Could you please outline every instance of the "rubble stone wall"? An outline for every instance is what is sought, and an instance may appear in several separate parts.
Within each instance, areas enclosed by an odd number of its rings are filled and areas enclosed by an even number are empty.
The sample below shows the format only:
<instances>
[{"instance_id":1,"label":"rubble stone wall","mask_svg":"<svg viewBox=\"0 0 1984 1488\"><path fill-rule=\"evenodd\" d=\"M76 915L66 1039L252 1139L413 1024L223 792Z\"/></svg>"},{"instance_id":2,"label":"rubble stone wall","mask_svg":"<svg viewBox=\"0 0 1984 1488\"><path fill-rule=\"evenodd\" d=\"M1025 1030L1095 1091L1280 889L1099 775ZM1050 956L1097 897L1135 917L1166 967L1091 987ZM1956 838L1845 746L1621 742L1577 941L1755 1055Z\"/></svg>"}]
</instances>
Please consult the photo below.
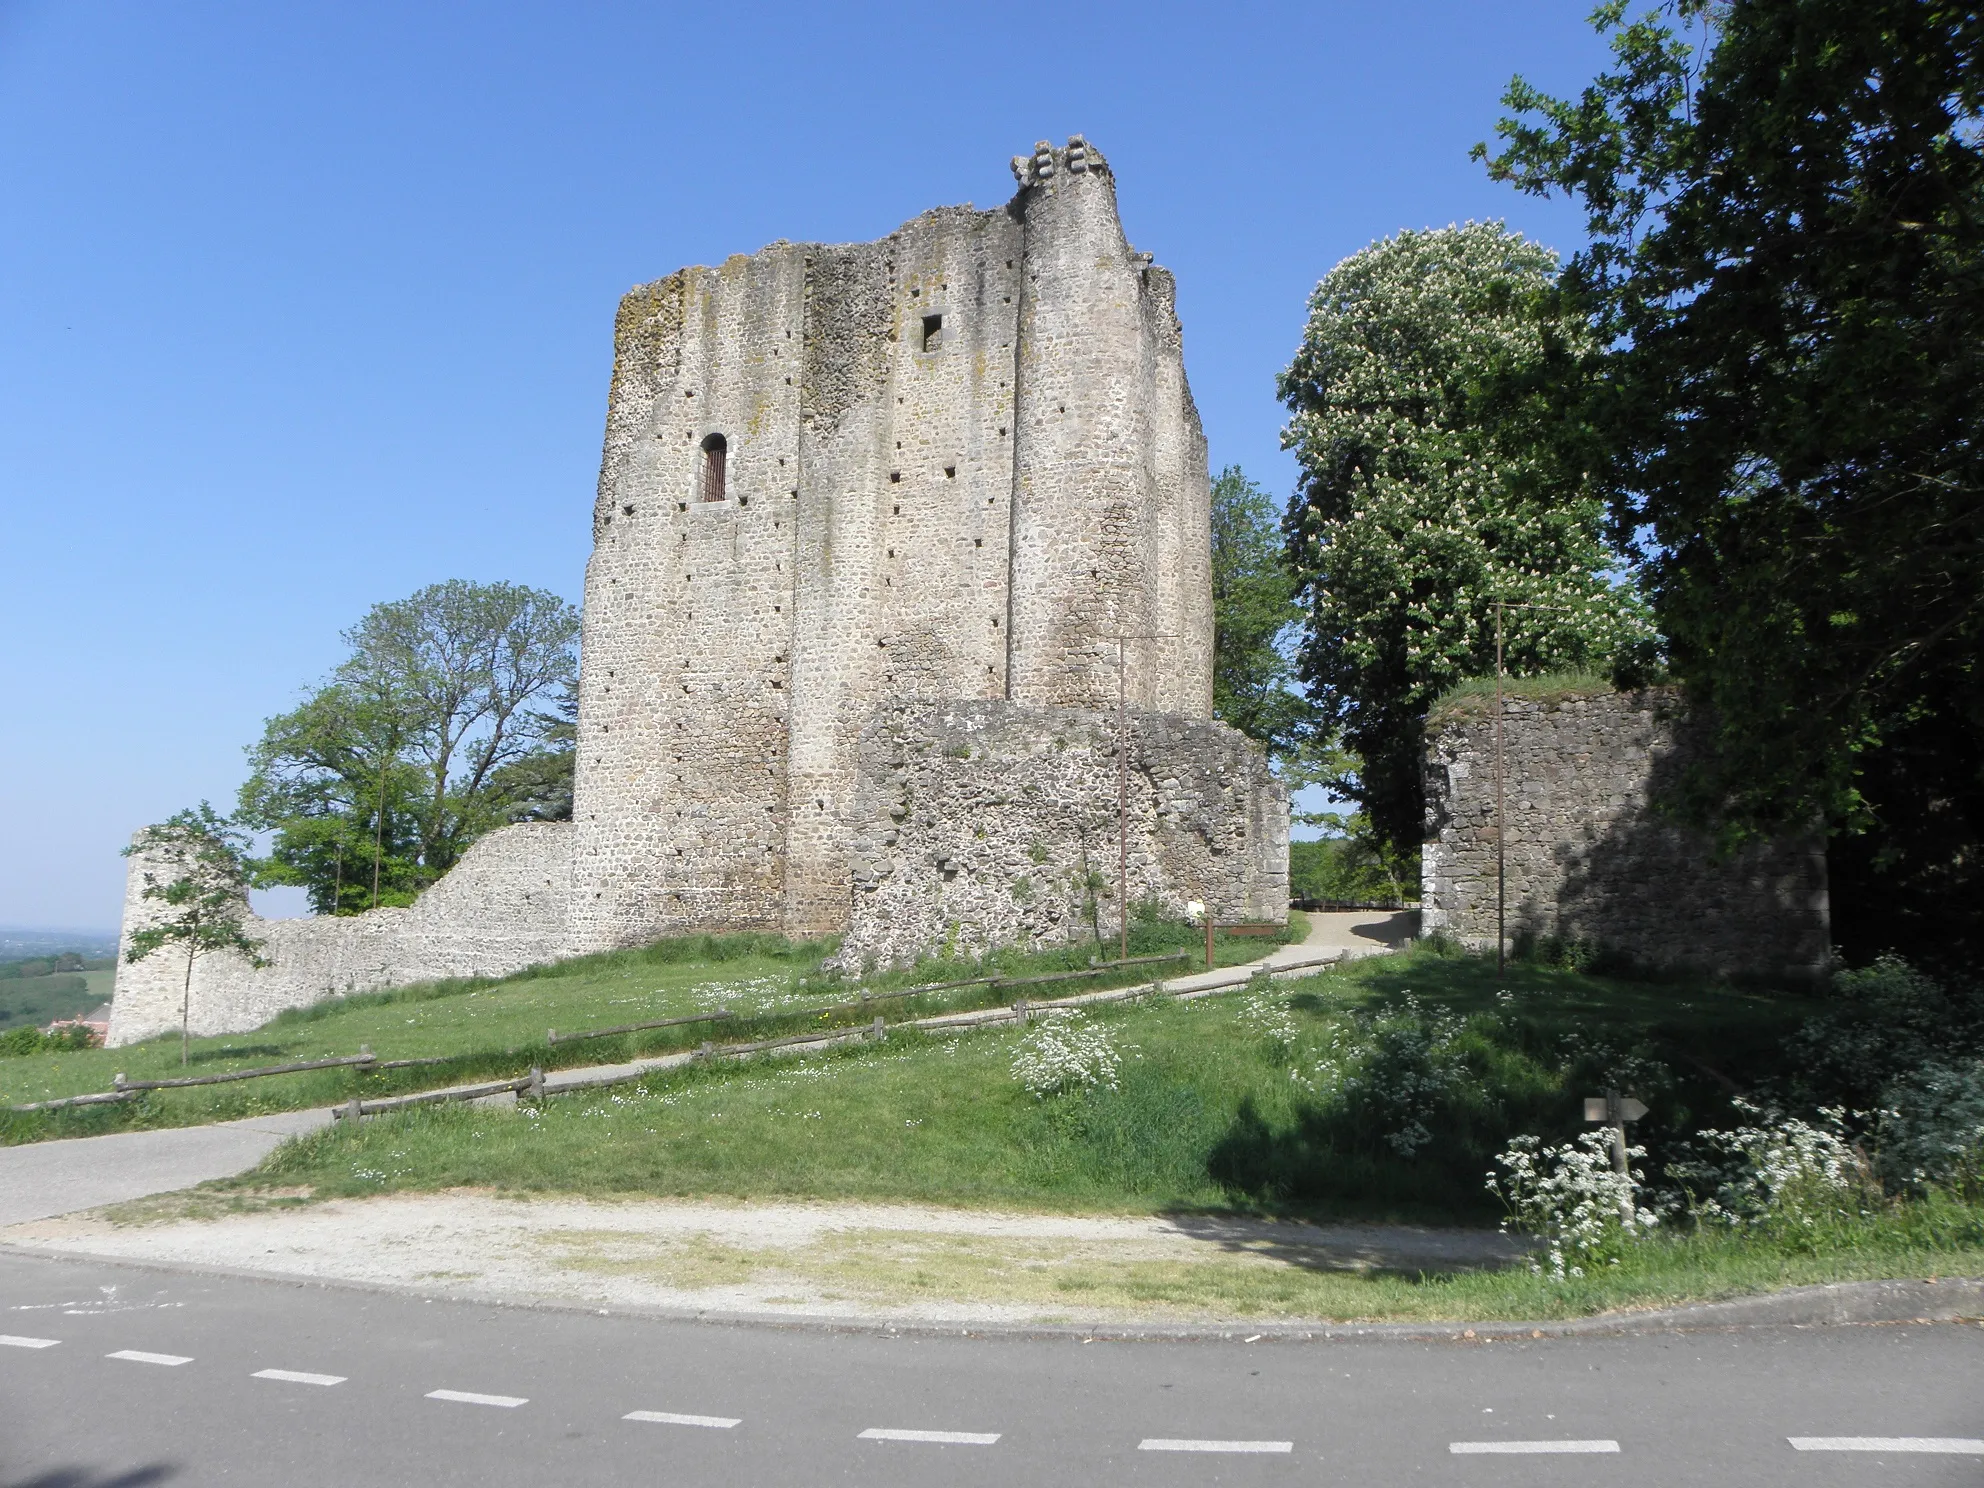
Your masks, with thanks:
<instances>
[{"instance_id":1,"label":"rubble stone wall","mask_svg":"<svg viewBox=\"0 0 1984 1488\"><path fill-rule=\"evenodd\" d=\"M571 827L559 824L518 824L479 839L455 868L408 907L380 908L360 915L266 920L240 906L246 929L261 945L262 968L233 953L211 953L194 960L189 1009L191 1032L200 1035L255 1029L283 1010L354 992L449 977L501 976L565 954ZM148 871L157 875L159 866L136 854L130 861L108 1045L125 1045L180 1027L187 961L181 951L167 945L134 965L123 960L133 934L153 922L159 906L143 897Z\"/></svg>"},{"instance_id":2,"label":"rubble stone wall","mask_svg":"<svg viewBox=\"0 0 1984 1488\"><path fill-rule=\"evenodd\" d=\"M1823 838L1817 833L1788 836L1720 858L1708 836L1673 822L1655 808L1686 767L1692 747L1684 707L1674 691L1656 689L1504 699L1504 771L1507 933L1583 941L1649 965L1742 977L1803 980L1823 975L1829 956L1828 892ZM1436 710L1427 727L1426 785L1428 820L1423 855L1423 932L1445 931L1476 947L1495 944L1497 905L1493 699L1469 697Z\"/></svg>"},{"instance_id":3,"label":"rubble stone wall","mask_svg":"<svg viewBox=\"0 0 1984 1488\"><path fill-rule=\"evenodd\" d=\"M1119 922L1117 717L1109 712L971 702L890 707L863 732L851 842L854 896L841 964L903 964L934 949L967 955L1004 944L1051 945L1097 937L1112 944ZM1128 897L1133 908L1152 899L1168 915L1181 916L1192 901L1209 903L1218 922L1283 922L1287 916L1288 802L1257 744L1223 724L1173 714L1131 713L1127 731Z\"/></svg>"}]
</instances>

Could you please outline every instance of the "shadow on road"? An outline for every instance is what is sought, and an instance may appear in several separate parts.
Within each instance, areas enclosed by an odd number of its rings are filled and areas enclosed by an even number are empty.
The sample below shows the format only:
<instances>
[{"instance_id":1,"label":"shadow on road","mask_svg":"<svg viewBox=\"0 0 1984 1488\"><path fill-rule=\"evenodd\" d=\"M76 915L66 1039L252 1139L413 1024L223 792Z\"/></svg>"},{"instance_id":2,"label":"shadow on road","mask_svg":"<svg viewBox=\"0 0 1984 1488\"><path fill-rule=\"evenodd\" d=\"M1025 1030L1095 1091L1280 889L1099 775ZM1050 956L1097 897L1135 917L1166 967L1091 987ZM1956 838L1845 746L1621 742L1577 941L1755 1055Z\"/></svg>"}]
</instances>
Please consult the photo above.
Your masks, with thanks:
<instances>
[{"instance_id":1,"label":"shadow on road","mask_svg":"<svg viewBox=\"0 0 1984 1488\"><path fill-rule=\"evenodd\" d=\"M4 1488L141 1488L145 1485L161 1483L179 1475L180 1467L171 1464L156 1463L113 1473L101 1473L89 1468L72 1467L54 1468L28 1478L10 1480Z\"/></svg>"}]
</instances>

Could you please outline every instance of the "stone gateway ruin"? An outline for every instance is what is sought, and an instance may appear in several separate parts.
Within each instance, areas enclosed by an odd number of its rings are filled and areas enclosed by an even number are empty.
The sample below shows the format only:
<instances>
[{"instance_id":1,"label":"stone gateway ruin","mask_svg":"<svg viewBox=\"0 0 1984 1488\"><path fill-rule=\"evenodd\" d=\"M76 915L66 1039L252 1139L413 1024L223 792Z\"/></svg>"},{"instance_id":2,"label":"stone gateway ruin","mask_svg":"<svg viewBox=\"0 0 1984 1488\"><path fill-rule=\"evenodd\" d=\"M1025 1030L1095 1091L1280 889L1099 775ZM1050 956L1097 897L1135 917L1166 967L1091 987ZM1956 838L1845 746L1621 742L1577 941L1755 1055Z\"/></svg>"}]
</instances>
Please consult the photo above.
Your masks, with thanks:
<instances>
[{"instance_id":1,"label":"stone gateway ruin","mask_svg":"<svg viewBox=\"0 0 1984 1488\"><path fill-rule=\"evenodd\" d=\"M267 967L217 955L196 963L190 1015L195 1032L237 1031L325 997L441 976L505 974L530 964L702 930L842 935L844 966L1082 938L1117 922L1119 684L1126 704L1130 900L1176 914L1202 900L1221 921L1281 921L1287 913L1287 800L1256 745L1211 718L1212 621L1207 450L1185 376L1172 277L1124 239L1108 162L1081 137L1013 159L1018 192L1004 208L936 208L874 244L775 244L638 288L622 299L585 591L574 821L493 832L413 906L347 917L253 922ZM119 970L110 1041L123 1044L178 1025L183 962L163 953ZM124 939L145 922L144 860L132 860Z\"/></svg>"},{"instance_id":2,"label":"stone gateway ruin","mask_svg":"<svg viewBox=\"0 0 1984 1488\"><path fill-rule=\"evenodd\" d=\"M1702 743L1676 690L1657 688L1630 693L1588 684L1504 701L1499 822L1493 697L1477 692L1448 699L1428 717L1425 766L1427 819L1422 861L1424 932L1449 934L1471 948L1492 950L1497 940L1498 887L1506 897L1505 926L1510 941L1555 939L1648 968L1796 984L1821 980L1829 967L1829 900L1824 838L1818 830L1753 843L1724 855L1707 834L1681 824L1662 811Z\"/></svg>"}]
</instances>

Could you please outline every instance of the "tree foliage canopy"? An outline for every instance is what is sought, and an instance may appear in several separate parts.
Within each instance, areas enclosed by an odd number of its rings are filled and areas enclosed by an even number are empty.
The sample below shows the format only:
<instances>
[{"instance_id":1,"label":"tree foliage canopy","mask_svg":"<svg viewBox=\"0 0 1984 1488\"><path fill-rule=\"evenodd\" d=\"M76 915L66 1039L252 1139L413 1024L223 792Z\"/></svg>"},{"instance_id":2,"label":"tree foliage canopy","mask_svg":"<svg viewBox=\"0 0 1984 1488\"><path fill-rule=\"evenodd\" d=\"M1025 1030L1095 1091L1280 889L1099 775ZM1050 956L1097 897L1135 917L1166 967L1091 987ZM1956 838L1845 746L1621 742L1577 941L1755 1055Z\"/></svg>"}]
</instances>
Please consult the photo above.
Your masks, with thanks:
<instances>
[{"instance_id":1,"label":"tree foliage canopy","mask_svg":"<svg viewBox=\"0 0 1984 1488\"><path fill-rule=\"evenodd\" d=\"M1574 443L1540 433L1556 412L1556 389L1590 351L1585 327L1560 315L1553 294L1556 256L1494 222L1402 233L1351 256L1325 275L1312 298L1305 339L1278 386L1293 415L1283 437L1302 465L1301 487L1285 528L1307 618L1299 668L1321 710L1359 762L1338 788L1360 802L1379 838L1401 853L1415 850L1422 831L1422 717L1430 703L1457 681L1493 672L1495 601L1506 603L1507 663L1514 673L1603 668L1649 635L1639 604L1610 577L1617 561L1602 539L1603 504Z\"/></svg>"},{"instance_id":2,"label":"tree foliage canopy","mask_svg":"<svg viewBox=\"0 0 1984 1488\"><path fill-rule=\"evenodd\" d=\"M1297 689L1291 642L1303 615L1295 600L1296 578L1288 564L1280 533L1280 514L1269 495L1237 466L1229 466L1213 482L1211 492L1211 571L1214 619L1213 716L1264 744L1272 758L1283 761L1301 749L1314 709Z\"/></svg>"},{"instance_id":3,"label":"tree foliage canopy","mask_svg":"<svg viewBox=\"0 0 1984 1488\"><path fill-rule=\"evenodd\" d=\"M351 655L299 707L268 721L262 738L249 752L253 772L241 791L241 820L276 833L272 854L254 864L258 883L305 885L319 912L359 911L373 904L375 852L379 904L404 904L453 865L481 834L513 820L569 816L572 734L568 712L576 675L577 612L555 594L511 584L450 581L374 608L343 636Z\"/></svg>"},{"instance_id":4,"label":"tree foliage canopy","mask_svg":"<svg viewBox=\"0 0 1984 1488\"><path fill-rule=\"evenodd\" d=\"M1984 12L1949 0L1684 0L1636 19L1611 2L1594 17L1611 42L1614 65L1574 99L1553 98L1516 79L1490 171L1533 194L1566 193L1585 207L1591 240L1562 276L1567 300L1597 331L1581 411L1606 457L1598 466L1617 536L1633 545L1677 672L1718 724L1718 757L1696 780L1695 811L1743 830L1813 819L1868 826L1929 877L1984 873L1984 699L1976 658L1984 638L1984 398Z\"/></svg>"},{"instance_id":5,"label":"tree foliage canopy","mask_svg":"<svg viewBox=\"0 0 1984 1488\"><path fill-rule=\"evenodd\" d=\"M144 857L163 868L163 875L147 868L141 898L160 906L151 922L130 936L124 960L133 964L170 945L185 945L189 963L199 955L221 950L234 950L260 966L259 943L248 936L243 924L249 880L246 863L247 837L204 801L196 808L176 813L165 822L142 828L123 855Z\"/></svg>"}]
</instances>

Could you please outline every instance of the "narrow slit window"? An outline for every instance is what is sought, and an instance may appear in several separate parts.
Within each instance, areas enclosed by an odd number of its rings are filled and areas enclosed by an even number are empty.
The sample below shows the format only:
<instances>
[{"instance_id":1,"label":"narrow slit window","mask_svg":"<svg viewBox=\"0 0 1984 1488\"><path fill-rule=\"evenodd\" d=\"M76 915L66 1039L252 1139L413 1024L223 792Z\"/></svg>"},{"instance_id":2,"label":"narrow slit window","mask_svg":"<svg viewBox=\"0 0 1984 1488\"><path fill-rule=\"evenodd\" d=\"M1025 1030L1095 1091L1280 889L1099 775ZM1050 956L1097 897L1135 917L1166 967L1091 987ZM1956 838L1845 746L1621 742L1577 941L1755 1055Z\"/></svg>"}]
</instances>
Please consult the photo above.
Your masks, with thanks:
<instances>
[{"instance_id":1,"label":"narrow slit window","mask_svg":"<svg viewBox=\"0 0 1984 1488\"><path fill-rule=\"evenodd\" d=\"M927 352L940 349L943 339L943 318L941 314L923 316L922 321L922 349Z\"/></svg>"},{"instance_id":2,"label":"narrow slit window","mask_svg":"<svg viewBox=\"0 0 1984 1488\"><path fill-rule=\"evenodd\" d=\"M704 439L701 446L703 457L701 500L708 502L720 502L726 499L727 461L727 440L721 433L712 433Z\"/></svg>"}]
</instances>

